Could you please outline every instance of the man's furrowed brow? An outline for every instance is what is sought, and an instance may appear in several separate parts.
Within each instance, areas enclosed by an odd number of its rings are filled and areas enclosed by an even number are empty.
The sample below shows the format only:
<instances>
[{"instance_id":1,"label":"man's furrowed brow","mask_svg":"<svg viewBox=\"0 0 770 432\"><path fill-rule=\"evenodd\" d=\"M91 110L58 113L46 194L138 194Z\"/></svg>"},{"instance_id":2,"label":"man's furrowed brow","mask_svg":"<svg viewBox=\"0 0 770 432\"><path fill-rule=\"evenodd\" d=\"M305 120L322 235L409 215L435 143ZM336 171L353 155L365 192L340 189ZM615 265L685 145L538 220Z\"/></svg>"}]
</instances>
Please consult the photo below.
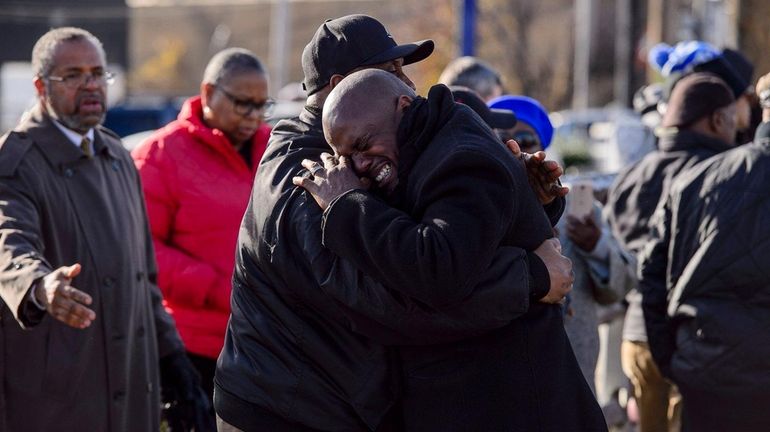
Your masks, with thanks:
<instances>
[{"instance_id":1,"label":"man's furrowed brow","mask_svg":"<svg viewBox=\"0 0 770 432\"><path fill-rule=\"evenodd\" d=\"M354 150L357 151L361 151L365 150L368 146L369 141L371 137L371 134L372 133L368 132L363 135L357 138L354 143Z\"/></svg>"}]
</instances>

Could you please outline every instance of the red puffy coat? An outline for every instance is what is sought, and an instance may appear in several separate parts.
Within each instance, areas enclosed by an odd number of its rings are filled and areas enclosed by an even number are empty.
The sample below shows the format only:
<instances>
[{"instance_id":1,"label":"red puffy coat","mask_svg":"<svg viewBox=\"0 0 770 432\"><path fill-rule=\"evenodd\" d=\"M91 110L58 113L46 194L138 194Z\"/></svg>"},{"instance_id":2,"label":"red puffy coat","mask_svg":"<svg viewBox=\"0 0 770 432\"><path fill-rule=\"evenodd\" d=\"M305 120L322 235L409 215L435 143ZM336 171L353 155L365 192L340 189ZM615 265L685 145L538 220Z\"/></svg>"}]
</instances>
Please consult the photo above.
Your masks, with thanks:
<instances>
[{"instance_id":1,"label":"red puffy coat","mask_svg":"<svg viewBox=\"0 0 770 432\"><path fill-rule=\"evenodd\" d=\"M175 319L178 330L187 350L201 356L216 358L221 350L230 309L231 276L233 271L236 242L241 220L247 206L257 165L266 147L270 132L270 126L262 125L254 136L252 148L252 167L248 166L223 133L203 124L201 97L194 97L186 101L177 119L155 133L131 153L141 176L158 264L158 284L163 293L166 307Z\"/></svg>"}]
</instances>

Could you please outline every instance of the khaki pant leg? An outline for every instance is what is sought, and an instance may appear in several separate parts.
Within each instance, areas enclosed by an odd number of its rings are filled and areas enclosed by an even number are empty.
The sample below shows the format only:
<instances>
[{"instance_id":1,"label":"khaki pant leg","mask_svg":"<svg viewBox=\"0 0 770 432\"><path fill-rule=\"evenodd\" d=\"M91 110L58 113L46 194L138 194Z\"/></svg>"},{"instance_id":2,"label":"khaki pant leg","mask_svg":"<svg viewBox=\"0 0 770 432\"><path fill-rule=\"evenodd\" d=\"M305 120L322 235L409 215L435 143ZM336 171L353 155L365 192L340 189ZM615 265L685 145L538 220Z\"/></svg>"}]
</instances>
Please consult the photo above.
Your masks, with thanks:
<instances>
[{"instance_id":1,"label":"khaki pant leg","mask_svg":"<svg viewBox=\"0 0 770 432\"><path fill-rule=\"evenodd\" d=\"M682 402L682 397L676 385L672 383L669 395L668 416L669 425L668 432L677 432L681 431Z\"/></svg>"},{"instance_id":2,"label":"khaki pant leg","mask_svg":"<svg viewBox=\"0 0 770 432\"><path fill-rule=\"evenodd\" d=\"M634 386L634 394L639 411L640 419L639 432L657 432L666 431L673 432L679 428L672 430L669 424L669 403L672 385L664 379L653 359L647 343L641 342L623 341L621 347L621 356L622 368ZM678 422L678 403L675 410Z\"/></svg>"}]
</instances>

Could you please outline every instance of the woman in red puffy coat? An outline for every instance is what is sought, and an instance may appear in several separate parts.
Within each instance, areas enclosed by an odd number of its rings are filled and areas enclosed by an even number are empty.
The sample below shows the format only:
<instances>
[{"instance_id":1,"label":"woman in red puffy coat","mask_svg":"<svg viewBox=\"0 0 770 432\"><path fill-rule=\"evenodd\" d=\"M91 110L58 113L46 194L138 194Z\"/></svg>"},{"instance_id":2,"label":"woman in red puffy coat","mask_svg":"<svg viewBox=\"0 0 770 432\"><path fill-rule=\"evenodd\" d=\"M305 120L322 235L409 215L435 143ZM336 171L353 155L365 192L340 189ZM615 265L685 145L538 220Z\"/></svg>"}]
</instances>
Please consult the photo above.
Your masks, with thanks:
<instances>
[{"instance_id":1,"label":"woman in red puffy coat","mask_svg":"<svg viewBox=\"0 0 770 432\"><path fill-rule=\"evenodd\" d=\"M216 54L206 68L201 85L201 94L186 101L177 119L155 133L131 153L141 176L159 269L158 283L163 293L166 307L173 316L189 356L200 372L204 387L211 397L216 360L223 345L226 326L230 311L231 278L239 226L248 202L255 172L268 140L271 129L264 122L265 114L273 105L268 96L267 72L253 53L239 48L231 48Z\"/></svg>"}]
</instances>

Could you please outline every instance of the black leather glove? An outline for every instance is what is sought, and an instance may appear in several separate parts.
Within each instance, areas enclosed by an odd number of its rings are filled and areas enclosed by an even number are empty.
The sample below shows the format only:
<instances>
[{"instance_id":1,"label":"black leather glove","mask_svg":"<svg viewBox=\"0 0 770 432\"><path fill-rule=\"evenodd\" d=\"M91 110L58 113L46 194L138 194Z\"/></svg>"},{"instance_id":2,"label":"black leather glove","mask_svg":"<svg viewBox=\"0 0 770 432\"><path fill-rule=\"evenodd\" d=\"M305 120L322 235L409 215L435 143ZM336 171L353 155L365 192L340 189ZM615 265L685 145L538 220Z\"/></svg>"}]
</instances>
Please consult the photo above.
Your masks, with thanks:
<instances>
[{"instance_id":1,"label":"black leather glove","mask_svg":"<svg viewBox=\"0 0 770 432\"><path fill-rule=\"evenodd\" d=\"M212 432L216 431L214 418L211 403L200 384L200 376L184 352L176 352L160 359L161 397L164 404L164 416L171 432Z\"/></svg>"}]
</instances>

